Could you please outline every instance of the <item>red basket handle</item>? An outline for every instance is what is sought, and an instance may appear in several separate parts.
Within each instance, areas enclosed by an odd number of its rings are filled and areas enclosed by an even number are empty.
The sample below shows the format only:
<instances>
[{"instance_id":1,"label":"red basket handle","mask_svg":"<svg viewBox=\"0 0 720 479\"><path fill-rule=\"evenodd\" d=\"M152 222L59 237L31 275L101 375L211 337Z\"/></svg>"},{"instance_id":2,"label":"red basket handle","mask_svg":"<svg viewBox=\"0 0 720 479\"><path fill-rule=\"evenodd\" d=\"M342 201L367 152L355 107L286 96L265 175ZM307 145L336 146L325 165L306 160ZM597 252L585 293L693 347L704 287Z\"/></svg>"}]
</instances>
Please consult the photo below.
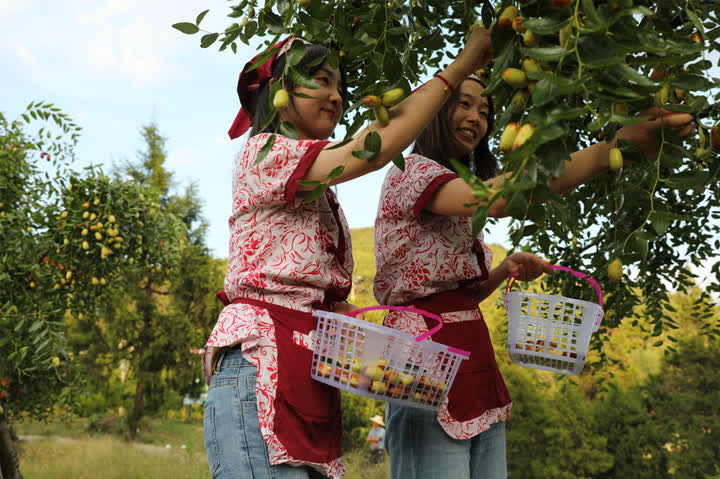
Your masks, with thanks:
<instances>
[{"instance_id":1,"label":"red basket handle","mask_svg":"<svg viewBox=\"0 0 720 479\"><path fill-rule=\"evenodd\" d=\"M415 313L437 320L438 324L422 335L414 337L416 342L420 342L428 338L442 328L442 319L439 315L412 307L379 305L377 306L371 306L358 309L345 314L353 316L369 311L378 310L402 311ZM452 352L469 357L471 352L448 346L447 349Z\"/></svg>"},{"instance_id":2,"label":"red basket handle","mask_svg":"<svg viewBox=\"0 0 720 479\"><path fill-rule=\"evenodd\" d=\"M575 276L582 279L586 279L596 291L598 297L598 301L602 311L604 311L604 307L603 294L601 289L598 283L592 278L588 275L584 273L576 271L568 267L557 265L551 265L552 268L555 269L569 272ZM507 282L506 287L505 293L507 294L512 287L519 273L516 271L511 274Z\"/></svg>"}]
</instances>

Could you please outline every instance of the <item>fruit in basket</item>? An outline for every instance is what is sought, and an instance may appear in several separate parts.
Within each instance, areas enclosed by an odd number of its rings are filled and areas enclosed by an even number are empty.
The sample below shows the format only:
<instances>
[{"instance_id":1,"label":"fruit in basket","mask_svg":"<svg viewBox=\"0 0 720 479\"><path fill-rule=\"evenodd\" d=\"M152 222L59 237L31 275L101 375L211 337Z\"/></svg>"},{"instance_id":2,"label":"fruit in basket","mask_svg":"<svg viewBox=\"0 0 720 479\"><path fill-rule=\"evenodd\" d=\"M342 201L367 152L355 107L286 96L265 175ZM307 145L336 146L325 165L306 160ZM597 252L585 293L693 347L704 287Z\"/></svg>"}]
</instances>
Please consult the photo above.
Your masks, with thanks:
<instances>
[{"instance_id":1,"label":"fruit in basket","mask_svg":"<svg viewBox=\"0 0 720 479\"><path fill-rule=\"evenodd\" d=\"M391 368L386 368L384 376L384 380L388 382L389 383L396 383L399 381L400 375L399 373Z\"/></svg>"},{"instance_id":2,"label":"fruit in basket","mask_svg":"<svg viewBox=\"0 0 720 479\"><path fill-rule=\"evenodd\" d=\"M356 374L352 374L350 377L349 382L350 386L354 387L356 388L360 386L361 378L362 377Z\"/></svg>"},{"instance_id":3,"label":"fruit in basket","mask_svg":"<svg viewBox=\"0 0 720 479\"><path fill-rule=\"evenodd\" d=\"M434 380L433 383L433 389L441 394L444 394L447 390L447 384L444 382L440 380Z\"/></svg>"},{"instance_id":4,"label":"fruit in basket","mask_svg":"<svg viewBox=\"0 0 720 479\"><path fill-rule=\"evenodd\" d=\"M402 373L399 380L400 384L407 387L412 385L414 381L414 377L411 375L406 373Z\"/></svg>"},{"instance_id":5,"label":"fruit in basket","mask_svg":"<svg viewBox=\"0 0 720 479\"><path fill-rule=\"evenodd\" d=\"M317 364L317 370L318 374L324 377L329 377L332 372L332 366L326 363L322 362L321 362Z\"/></svg>"},{"instance_id":6,"label":"fruit in basket","mask_svg":"<svg viewBox=\"0 0 720 479\"><path fill-rule=\"evenodd\" d=\"M351 368L352 371L357 373L360 372L361 368L361 363L359 358L353 358Z\"/></svg>"},{"instance_id":7,"label":"fruit in basket","mask_svg":"<svg viewBox=\"0 0 720 479\"><path fill-rule=\"evenodd\" d=\"M369 377L375 380L380 380L384 378L384 368L381 367L377 365L373 365L375 366L371 366L367 367L364 374Z\"/></svg>"},{"instance_id":8,"label":"fruit in basket","mask_svg":"<svg viewBox=\"0 0 720 479\"><path fill-rule=\"evenodd\" d=\"M387 390L388 386L384 381L375 380L374 379L370 385L370 386L369 390L374 393L380 395L385 394Z\"/></svg>"}]
</instances>

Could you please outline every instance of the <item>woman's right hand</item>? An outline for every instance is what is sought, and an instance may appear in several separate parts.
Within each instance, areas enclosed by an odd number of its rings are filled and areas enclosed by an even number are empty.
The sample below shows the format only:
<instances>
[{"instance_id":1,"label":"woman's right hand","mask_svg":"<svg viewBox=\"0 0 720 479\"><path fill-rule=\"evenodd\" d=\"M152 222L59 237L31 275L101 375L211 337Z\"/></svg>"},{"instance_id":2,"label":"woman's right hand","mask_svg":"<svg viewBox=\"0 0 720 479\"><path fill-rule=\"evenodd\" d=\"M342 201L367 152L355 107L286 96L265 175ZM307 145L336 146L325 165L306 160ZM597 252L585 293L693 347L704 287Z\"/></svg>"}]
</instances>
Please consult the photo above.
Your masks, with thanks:
<instances>
[{"instance_id":1,"label":"woman's right hand","mask_svg":"<svg viewBox=\"0 0 720 479\"><path fill-rule=\"evenodd\" d=\"M460 63L467 76L474 73L480 68L486 65L491 59L493 55L491 40L491 36L494 25L493 23L488 30L481 25L477 24L471 27L472 29L468 37L464 48L455 61Z\"/></svg>"}]
</instances>

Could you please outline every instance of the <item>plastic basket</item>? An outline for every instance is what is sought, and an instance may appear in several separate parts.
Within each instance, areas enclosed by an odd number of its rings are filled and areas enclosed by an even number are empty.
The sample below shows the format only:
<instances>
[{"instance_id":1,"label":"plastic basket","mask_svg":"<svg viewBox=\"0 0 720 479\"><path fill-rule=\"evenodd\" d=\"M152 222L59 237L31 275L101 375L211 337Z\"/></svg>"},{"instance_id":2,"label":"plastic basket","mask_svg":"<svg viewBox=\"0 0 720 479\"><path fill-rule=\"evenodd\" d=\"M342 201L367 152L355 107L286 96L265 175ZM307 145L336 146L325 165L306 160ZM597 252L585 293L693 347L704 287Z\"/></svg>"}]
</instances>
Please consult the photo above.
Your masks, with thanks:
<instances>
[{"instance_id":1,"label":"plastic basket","mask_svg":"<svg viewBox=\"0 0 720 479\"><path fill-rule=\"evenodd\" d=\"M515 291L510 291L515 280L515 275L508 280L504 300L504 304L508 317L508 350L511 360L517 365L571 375L579 374L583 369L592 333L598 329L604 313L602 292L596 281L587 275L565 267L553 265L554 269L570 272L577 277L585 279L593 286L598 296L598 303L546 294Z\"/></svg>"},{"instance_id":2,"label":"plastic basket","mask_svg":"<svg viewBox=\"0 0 720 479\"><path fill-rule=\"evenodd\" d=\"M414 312L438 320L439 324L426 333L418 337L387 327L341 314L323 311L312 311L318 319L311 373L314 379L334 387L362 396L419 408L435 410L439 408L453 383L461 361L469 357L470 353L426 339L442 327L442 319L437 315L409 307L374 306L355 310L352 315L372 310L396 310Z\"/></svg>"}]
</instances>

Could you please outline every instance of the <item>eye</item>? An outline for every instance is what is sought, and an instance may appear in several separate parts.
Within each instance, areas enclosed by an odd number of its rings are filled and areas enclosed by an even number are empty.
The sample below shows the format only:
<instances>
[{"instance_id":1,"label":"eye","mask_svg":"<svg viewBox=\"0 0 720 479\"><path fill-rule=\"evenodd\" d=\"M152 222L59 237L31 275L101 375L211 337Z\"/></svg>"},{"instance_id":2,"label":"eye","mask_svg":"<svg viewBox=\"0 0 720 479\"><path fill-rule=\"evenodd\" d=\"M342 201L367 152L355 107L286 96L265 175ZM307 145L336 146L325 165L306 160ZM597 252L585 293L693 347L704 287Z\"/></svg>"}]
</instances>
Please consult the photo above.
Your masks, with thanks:
<instances>
[{"instance_id":1,"label":"eye","mask_svg":"<svg viewBox=\"0 0 720 479\"><path fill-rule=\"evenodd\" d=\"M326 85L329 85L330 82L328 77L323 75L316 78L316 81L321 82Z\"/></svg>"},{"instance_id":2,"label":"eye","mask_svg":"<svg viewBox=\"0 0 720 479\"><path fill-rule=\"evenodd\" d=\"M464 100L462 100L458 103L461 105L466 108L469 108L470 106L469 102Z\"/></svg>"}]
</instances>

